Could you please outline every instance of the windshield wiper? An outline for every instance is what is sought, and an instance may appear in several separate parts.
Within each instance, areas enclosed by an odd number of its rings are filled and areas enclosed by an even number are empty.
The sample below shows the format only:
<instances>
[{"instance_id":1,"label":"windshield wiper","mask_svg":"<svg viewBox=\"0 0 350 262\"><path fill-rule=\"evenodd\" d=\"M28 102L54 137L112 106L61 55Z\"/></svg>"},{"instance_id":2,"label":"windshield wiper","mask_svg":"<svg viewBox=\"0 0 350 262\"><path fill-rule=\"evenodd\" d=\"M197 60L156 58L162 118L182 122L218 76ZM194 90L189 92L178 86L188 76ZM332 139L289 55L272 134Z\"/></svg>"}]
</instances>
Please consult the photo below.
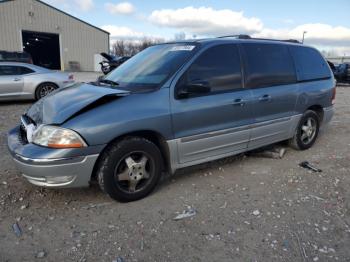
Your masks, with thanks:
<instances>
[{"instance_id":1,"label":"windshield wiper","mask_svg":"<svg viewBox=\"0 0 350 262\"><path fill-rule=\"evenodd\" d=\"M108 84L114 86L116 86L120 84L112 80L104 79L100 79L99 82Z\"/></svg>"}]
</instances>

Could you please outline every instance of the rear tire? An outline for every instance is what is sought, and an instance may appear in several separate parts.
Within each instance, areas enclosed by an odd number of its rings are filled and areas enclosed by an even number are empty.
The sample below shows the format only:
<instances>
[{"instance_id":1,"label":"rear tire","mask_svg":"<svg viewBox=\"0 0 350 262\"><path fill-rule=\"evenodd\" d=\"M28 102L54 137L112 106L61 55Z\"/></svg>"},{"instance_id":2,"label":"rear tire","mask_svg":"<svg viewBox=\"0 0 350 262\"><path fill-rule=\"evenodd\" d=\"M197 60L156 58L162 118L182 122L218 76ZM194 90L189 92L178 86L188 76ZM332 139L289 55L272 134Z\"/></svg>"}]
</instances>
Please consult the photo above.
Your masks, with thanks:
<instances>
[{"instance_id":1,"label":"rear tire","mask_svg":"<svg viewBox=\"0 0 350 262\"><path fill-rule=\"evenodd\" d=\"M43 83L39 85L36 90L35 95L36 100L38 100L44 97L58 88L57 87L55 84L51 83Z\"/></svg>"},{"instance_id":2,"label":"rear tire","mask_svg":"<svg viewBox=\"0 0 350 262\"><path fill-rule=\"evenodd\" d=\"M98 165L97 174L98 181L100 188L108 194L112 198L119 201L124 202L134 201L143 198L152 192L158 183L161 177L163 160L160 151L157 146L150 141L146 139L138 137L130 137L114 143L109 146L102 155Z\"/></svg>"},{"instance_id":3,"label":"rear tire","mask_svg":"<svg viewBox=\"0 0 350 262\"><path fill-rule=\"evenodd\" d=\"M292 139L289 140L289 145L295 149L300 150L305 150L310 148L315 142L317 138L319 132L320 122L319 117L316 112L315 112L311 110L307 110L303 115L300 120L294 135Z\"/></svg>"}]
</instances>

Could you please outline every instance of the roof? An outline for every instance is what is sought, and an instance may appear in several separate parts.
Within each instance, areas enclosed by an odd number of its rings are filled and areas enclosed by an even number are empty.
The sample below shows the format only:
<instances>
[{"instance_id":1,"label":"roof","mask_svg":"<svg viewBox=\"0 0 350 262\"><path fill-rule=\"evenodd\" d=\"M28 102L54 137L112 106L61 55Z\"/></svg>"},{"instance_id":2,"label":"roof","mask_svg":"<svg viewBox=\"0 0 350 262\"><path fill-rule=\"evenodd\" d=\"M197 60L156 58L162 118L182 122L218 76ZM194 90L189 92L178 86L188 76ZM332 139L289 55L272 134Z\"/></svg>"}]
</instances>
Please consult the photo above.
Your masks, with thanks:
<instances>
[{"instance_id":1,"label":"roof","mask_svg":"<svg viewBox=\"0 0 350 262\"><path fill-rule=\"evenodd\" d=\"M55 7L44 2L40 0L34 0L53 9L57 11L74 19L96 29L105 33L109 35L111 34L109 32L102 29L89 23L82 20L74 16ZM13 1L15 0L0 0L0 4L3 3Z\"/></svg>"}]
</instances>

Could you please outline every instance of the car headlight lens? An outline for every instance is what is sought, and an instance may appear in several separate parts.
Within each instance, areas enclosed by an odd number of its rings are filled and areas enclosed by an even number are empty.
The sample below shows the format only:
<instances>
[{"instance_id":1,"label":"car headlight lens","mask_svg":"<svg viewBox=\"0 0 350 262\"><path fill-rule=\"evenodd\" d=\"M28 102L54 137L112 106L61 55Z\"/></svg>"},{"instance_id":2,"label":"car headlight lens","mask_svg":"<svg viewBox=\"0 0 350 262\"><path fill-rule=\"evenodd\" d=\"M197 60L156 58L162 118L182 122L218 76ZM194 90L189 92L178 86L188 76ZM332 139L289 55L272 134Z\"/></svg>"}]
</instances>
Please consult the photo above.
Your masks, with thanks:
<instances>
[{"instance_id":1,"label":"car headlight lens","mask_svg":"<svg viewBox=\"0 0 350 262\"><path fill-rule=\"evenodd\" d=\"M34 132L32 140L34 144L35 144L52 148L77 148L86 147L87 145L81 137L77 133L72 130L54 126L42 125Z\"/></svg>"}]
</instances>

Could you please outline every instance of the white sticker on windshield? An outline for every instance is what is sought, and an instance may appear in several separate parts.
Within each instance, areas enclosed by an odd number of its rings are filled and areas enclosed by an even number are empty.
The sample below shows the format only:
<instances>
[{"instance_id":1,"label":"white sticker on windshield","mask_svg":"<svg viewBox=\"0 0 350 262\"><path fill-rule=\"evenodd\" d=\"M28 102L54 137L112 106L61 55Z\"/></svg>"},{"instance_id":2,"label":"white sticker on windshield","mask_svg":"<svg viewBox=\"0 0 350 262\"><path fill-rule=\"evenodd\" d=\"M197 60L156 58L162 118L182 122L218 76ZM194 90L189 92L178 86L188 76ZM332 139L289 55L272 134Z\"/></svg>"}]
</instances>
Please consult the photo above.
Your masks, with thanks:
<instances>
[{"instance_id":1,"label":"white sticker on windshield","mask_svg":"<svg viewBox=\"0 0 350 262\"><path fill-rule=\"evenodd\" d=\"M174 46L169 50L172 51L191 51L196 47L193 45L177 45L179 46Z\"/></svg>"}]
</instances>

